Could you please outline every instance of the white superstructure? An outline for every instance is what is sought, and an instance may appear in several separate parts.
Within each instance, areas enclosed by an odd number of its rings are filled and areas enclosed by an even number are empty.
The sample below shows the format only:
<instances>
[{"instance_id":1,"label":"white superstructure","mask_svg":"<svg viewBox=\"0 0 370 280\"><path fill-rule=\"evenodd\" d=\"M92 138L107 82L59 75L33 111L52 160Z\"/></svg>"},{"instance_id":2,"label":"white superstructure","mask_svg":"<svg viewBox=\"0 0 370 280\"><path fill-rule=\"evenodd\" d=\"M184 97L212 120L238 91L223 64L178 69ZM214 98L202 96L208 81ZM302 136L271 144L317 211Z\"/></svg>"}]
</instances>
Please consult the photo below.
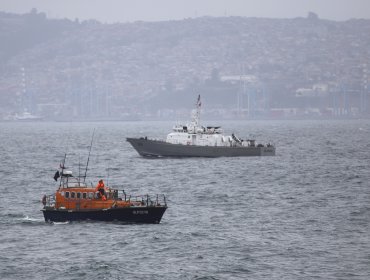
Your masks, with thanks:
<instances>
[{"instance_id":1,"label":"white superstructure","mask_svg":"<svg viewBox=\"0 0 370 280\"><path fill-rule=\"evenodd\" d=\"M185 125L175 125L172 132L167 135L166 142L173 144L191 145L202 146L246 146L255 147L255 140L246 140L244 141L238 138L233 134L231 136L227 136L223 135L223 131L220 126L214 127L205 127L200 125L199 121L201 104L199 95L197 100L196 107L192 112L192 117L190 123Z\"/></svg>"}]
</instances>

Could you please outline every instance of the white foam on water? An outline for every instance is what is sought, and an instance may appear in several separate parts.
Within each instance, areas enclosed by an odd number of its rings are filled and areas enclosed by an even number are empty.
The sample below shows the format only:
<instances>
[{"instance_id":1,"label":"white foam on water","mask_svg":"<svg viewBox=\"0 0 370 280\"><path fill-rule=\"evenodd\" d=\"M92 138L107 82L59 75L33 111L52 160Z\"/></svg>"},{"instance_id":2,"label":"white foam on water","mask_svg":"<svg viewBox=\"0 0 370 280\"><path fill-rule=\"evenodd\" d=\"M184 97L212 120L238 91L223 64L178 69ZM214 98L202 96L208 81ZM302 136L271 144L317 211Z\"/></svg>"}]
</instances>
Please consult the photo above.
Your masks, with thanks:
<instances>
[{"instance_id":1,"label":"white foam on water","mask_svg":"<svg viewBox=\"0 0 370 280\"><path fill-rule=\"evenodd\" d=\"M67 221L65 222L52 222L53 225L61 225L68 224L71 222Z\"/></svg>"},{"instance_id":2,"label":"white foam on water","mask_svg":"<svg viewBox=\"0 0 370 280\"><path fill-rule=\"evenodd\" d=\"M26 217L21 218L21 220L28 221L36 222L40 222L44 221L44 219L36 218L32 218L28 216L24 216Z\"/></svg>"}]
</instances>

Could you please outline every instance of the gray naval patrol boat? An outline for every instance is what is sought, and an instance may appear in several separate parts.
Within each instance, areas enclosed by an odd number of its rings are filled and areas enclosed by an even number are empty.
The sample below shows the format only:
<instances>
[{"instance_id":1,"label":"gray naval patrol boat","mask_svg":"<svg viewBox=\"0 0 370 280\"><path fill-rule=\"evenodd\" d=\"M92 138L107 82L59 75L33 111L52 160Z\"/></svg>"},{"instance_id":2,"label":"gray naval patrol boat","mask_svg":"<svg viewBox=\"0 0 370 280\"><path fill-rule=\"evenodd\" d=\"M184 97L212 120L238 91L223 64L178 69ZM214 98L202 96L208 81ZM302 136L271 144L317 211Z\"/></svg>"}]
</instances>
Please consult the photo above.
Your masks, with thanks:
<instances>
[{"instance_id":1,"label":"gray naval patrol boat","mask_svg":"<svg viewBox=\"0 0 370 280\"><path fill-rule=\"evenodd\" d=\"M146 137L134 138L127 138L127 140L141 156L148 157L227 157L250 156L275 156L275 147L271 144L257 144L255 140L242 140L233 134L229 136L224 135L220 126L210 126L204 127L199 124L199 120L201 104L199 94L196 105L196 109L192 111L192 118L190 124L182 125L175 125L172 132L168 134L166 140L160 140L150 139Z\"/></svg>"}]
</instances>

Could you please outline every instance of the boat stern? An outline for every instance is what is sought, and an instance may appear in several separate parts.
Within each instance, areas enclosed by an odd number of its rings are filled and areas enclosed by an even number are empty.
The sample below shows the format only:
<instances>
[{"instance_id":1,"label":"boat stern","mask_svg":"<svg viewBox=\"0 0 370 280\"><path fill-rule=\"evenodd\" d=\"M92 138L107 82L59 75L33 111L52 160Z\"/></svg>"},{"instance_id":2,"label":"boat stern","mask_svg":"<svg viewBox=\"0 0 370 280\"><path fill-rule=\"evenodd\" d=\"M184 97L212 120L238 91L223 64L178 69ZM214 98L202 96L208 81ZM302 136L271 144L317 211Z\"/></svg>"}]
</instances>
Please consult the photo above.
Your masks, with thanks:
<instances>
[{"instance_id":1,"label":"boat stern","mask_svg":"<svg viewBox=\"0 0 370 280\"><path fill-rule=\"evenodd\" d=\"M261 150L261 156L275 156L276 150L274 146L270 145L271 146L262 147Z\"/></svg>"}]
</instances>

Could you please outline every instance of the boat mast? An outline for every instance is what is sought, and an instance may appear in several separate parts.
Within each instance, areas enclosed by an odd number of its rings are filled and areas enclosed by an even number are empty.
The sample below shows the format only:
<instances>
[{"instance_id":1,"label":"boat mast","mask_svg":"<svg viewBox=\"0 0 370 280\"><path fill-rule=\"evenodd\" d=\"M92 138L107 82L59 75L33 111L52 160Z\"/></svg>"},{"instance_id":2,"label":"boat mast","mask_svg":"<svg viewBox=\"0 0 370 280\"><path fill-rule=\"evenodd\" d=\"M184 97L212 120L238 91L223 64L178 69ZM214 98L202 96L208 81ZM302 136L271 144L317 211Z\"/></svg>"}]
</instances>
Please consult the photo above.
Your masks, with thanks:
<instances>
[{"instance_id":1,"label":"boat mast","mask_svg":"<svg viewBox=\"0 0 370 280\"><path fill-rule=\"evenodd\" d=\"M107 176L107 186L109 186L109 165L108 163Z\"/></svg>"},{"instance_id":2,"label":"boat mast","mask_svg":"<svg viewBox=\"0 0 370 280\"><path fill-rule=\"evenodd\" d=\"M67 153L65 153L63 161L60 165L60 167L62 170L60 176L61 176L60 183L60 188L62 185L62 179L65 167L65 165Z\"/></svg>"},{"instance_id":3,"label":"boat mast","mask_svg":"<svg viewBox=\"0 0 370 280\"><path fill-rule=\"evenodd\" d=\"M200 120L200 112L201 106L200 95L199 93L196 104L196 108L194 112L193 110L192 121L192 123L194 126L195 129L199 124Z\"/></svg>"},{"instance_id":4,"label":"boat mast","mask_svg":"<svg viewBox=\"0 0 370 280\"><path fill-rule=\"evenodd\" d=\"M81 169L80 171L81 167L81 156L79 153L79 167L78 182L78 186L82 186L80 185L81 175Z\"/></svg>"},{"instance_id":5,"label":"boat mast","mask_svg":"<svg viewBox=\"0 0 370 280\"><path fill-rule=\"evenodd\" d=\"M88 167L90 155L91 153L92 146L95 130L94 128L93 132L90 146L89 151L89 153L86 166L84 177L84 182L83 180L84 184L86 179Z\"/></svg>"}]
</instances>

